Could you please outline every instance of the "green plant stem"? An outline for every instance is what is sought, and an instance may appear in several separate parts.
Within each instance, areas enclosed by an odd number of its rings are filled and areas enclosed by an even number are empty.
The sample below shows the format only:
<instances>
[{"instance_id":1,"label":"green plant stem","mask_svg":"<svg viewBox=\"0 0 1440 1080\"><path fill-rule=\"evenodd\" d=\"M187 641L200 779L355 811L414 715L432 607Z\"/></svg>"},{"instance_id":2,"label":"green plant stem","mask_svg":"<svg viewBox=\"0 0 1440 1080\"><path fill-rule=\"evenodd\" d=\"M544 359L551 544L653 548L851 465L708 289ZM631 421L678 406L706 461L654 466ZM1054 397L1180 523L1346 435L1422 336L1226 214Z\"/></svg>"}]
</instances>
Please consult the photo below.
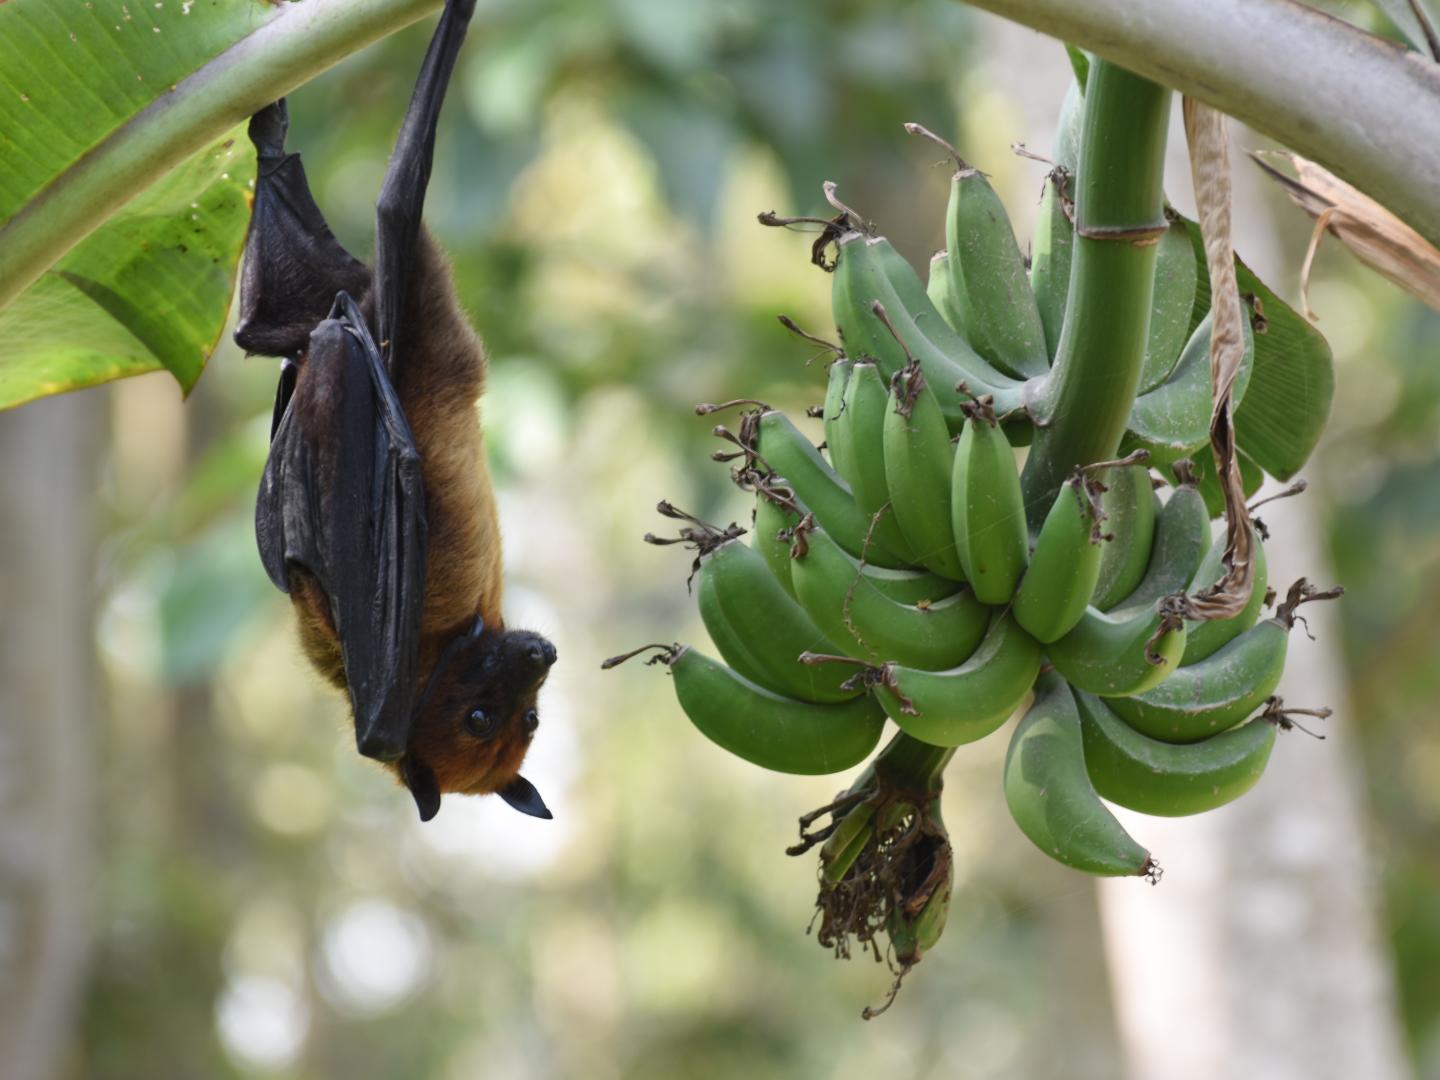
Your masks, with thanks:
<instances>
[{"instance_id":1,"label":"green plant stem","mask_svg":"<svg viewBox=\"0 0 1440 1080\"><path fill-rule=\"evenodd\" d=\"M1040 399L1031 407L1040 425L1022 479L1031 525L1039 525L1065 478L1077 467L1113 457L1123 435L1138 384L1148 332L1158 238L1165 228L1162 183L1171 91L1102 60L1091 66L1087 83L1076 200L1076 234L1065 318L1052 374Z\"/></svg>"},{"instance_id":2,"label":"green plant stem","mask_svg":"<svg viewBox=\"0 0 1440 1080\"><path fill-rule=\"evenodd\" d=\"M200 68L114 132L21 209L0 230L0 309L22 292L76 244L129 201L116 193L138 194L167 171L204 149L241 121L350 54L440 8L444 0L309 0L284 6L260 28Z\"/></svg>"},{"instance_id":3,"label":"green plant stem","mask_svg":"<svg viewBox=\"0 0 1440 1080\"><path fill-rule=\"evenodd\" d=\"M968 3L1079 46L1208 103L1311 158L1372 196L1430 240L1440 245L1440 240L1440 77L1440 65L1295 0L977 0Z\"/></svg>"},{"instance_id":4,"label":"green plant stem","mask_svg":"<svg viewBox=\"0 0 1440 1080\"><path fill-rule=\"evenodd\" d=\"M938 791L944 769L956 751L956 747L938 747L916 739L899 731L876 757L873 766L877 778L893 789L924 792Z\"/></svg>"}]
</instances>

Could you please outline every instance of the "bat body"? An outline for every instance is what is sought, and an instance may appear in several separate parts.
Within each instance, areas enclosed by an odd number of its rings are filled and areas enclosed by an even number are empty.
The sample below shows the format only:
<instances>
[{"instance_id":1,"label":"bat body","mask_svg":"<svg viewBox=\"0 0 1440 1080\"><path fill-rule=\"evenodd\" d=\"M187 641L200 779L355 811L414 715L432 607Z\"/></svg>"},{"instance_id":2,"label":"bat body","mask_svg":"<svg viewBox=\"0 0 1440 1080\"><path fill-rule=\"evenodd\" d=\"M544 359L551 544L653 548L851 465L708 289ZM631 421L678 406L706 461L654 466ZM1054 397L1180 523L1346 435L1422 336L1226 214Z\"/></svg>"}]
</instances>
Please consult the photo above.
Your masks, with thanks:
<instances>
[{"instance_id":1,"label":"bat body","mask_svg":"<svg viewBox=\"0 0 1440 1080\"><path fill-rule=\"evenodd\" d=\"M358 751L387 764L412 793L423 820L437 813L442 792L497 793L526 814L550 817L541 796L518 772L539 720L535 700L556 653L540 635L504 627L501 542L477 406L485 385L485 350L461 310L444 256L420 223L439 109L475 0L449 0L428 52L377 204L377 251L373 269L356 259L336 240L311 196L298 155L284 152L288 116L283 100L256 114L249 127L259 160L253 216L245 248L237 342L249 352L283 357L269 454L257 502L257 541L268 576L292 598L304 653L321 675L350 694Z\"/></svg>"}]
</instances>

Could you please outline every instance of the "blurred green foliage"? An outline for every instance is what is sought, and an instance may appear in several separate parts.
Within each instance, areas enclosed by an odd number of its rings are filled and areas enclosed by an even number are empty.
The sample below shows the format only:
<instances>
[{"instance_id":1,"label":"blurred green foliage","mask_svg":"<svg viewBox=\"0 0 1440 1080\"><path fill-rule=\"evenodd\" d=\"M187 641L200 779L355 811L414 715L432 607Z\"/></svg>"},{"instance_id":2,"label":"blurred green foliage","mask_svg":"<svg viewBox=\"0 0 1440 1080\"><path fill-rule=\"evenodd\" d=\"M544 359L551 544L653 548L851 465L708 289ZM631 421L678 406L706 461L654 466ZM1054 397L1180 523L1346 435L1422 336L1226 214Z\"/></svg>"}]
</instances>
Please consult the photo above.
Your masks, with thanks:
<instances>
[{"instance_id":1,"label":"blurred green foliage","mask_svg":"<svg viewBox=\"0 0 1440 1080\"><path fill-rule=\"evenodd\" d=\"M1360 329L1362 347L1349 368L1350 393L1337 396L1336 424L1325 454L1331 552L1339 579L1346 583L1345 651L1352 684L1353 719L1362 736L1380 865L1404 1018L1416 1053L1430 1071L1440 1067L1440 986L1434 974L1440 962L1440 755L1435 703L1440 697L1440 673L1433 661L1440 649L1440 449L1440 316L1369 280L1338 276L1327 283L1352 309L1369 315Z\"/></svg>"},{"instance_id":2,"label":"blurred green foliage","mask_svg":"<svg viewBox=\"0 0 1440 1080\"><path fill-rule=\"evenodd\" d=\"M1001 744L981 743L950 768L945 814L956 846L957 896L944 942L913 974L897 1008L868 1026L857 1015L884 995L889 973L863 958L837 963L806 934L814 864L784 857L799 814L828 800L848 778L783 778L751 768L711 747L683 721L663 672L635 666L601 674L599 659L671 630L702 636L684 581L689 555L639 543L662 496L717 521L749 520L694 402L755 394L796 413L823 395L824 358L774 323L780 311L826 334L829 288L808 261L808 236L759 228L757 211L818 212L826 178L917 259L936 241L947 178L899 127L907 119L953 134L995 177L1018 223L1028 222L1043 166L1026 172L1004 149L1018 125L1014 108L973 82L972 17L952 0L667 0L493 0L481 4L444 117L427 214L493 356L485 411L506 539L510 620L548 633L560 649L528 770L557 814L553 823L522 818L492 800L454 799L422 830L405 793L353 753L344 705L297 658L288 602L270 587L253 552L252 495L264 459L274 367L225 347L186 406L162 376L117 385L104 496L106 527L99 640L106 680L95 966L72 1071L87 1078L269 1076L693 1078L1117 1076L1120 1070L1089 881L1054 866L1018 838L999 797ZM1379 284L1361 283L1373 324L1336 349L1352 394L1369 379L1389 406L1352 408L1342 383L1329 462L1332 549L1349 592L1346 621L1367 755L1389 782L1372 793L1410 1030L1420 1052L1437 1054L1440 871L1432 651L1440 570L1435 329ZM371 250L374 198L430 27L422 24L352 59L291 96L292 138L334 230L358 254ZM1353 294L1352 270L1326 251L1316 286ZM1066 66L1063 51L1035 38L1031 63Z\"/></svg>"}]
</instances>

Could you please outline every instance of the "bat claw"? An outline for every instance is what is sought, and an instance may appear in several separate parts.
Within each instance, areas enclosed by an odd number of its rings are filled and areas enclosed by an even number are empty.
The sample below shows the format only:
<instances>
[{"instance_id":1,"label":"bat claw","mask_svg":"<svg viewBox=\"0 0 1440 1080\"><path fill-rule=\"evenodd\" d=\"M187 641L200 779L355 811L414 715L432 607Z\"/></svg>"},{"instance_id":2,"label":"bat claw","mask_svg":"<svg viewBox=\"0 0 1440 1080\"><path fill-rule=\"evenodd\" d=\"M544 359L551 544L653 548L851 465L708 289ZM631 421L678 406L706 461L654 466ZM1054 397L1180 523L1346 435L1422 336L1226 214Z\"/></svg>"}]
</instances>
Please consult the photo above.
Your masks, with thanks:
<instances>
[{"instance_id":1,"label":"bat claw","mask_svg":"<svg viewBox=\"0 0 1440 1080\"><path fill-rule=\"evenodd\" d=\"M283 97L253 115L249 123L248 134L260 158L268 160L285 157L285 143L288 130L288 107Z\"/></svg>"}]
</instances>

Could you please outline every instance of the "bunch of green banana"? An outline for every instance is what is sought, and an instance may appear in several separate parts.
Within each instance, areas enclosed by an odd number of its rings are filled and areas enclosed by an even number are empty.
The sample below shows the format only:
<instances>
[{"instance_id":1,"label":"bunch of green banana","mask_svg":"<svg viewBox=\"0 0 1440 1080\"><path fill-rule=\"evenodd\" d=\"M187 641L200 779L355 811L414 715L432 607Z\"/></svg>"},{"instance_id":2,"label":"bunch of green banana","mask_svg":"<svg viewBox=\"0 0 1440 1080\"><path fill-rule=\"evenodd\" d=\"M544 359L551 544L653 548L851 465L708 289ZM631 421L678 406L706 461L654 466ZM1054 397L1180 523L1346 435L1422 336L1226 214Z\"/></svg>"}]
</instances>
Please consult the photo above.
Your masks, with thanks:
<instances>
[{"instance_id":1,"label":"bunch of green banana","mask_svg":"<svg viewBox=\"0 0 1440 1080\"><path fill-rule=\"evenodd\" d=\"M1085 60L1070 95L1027 260L990 180L934 134L957 162L944 219L945 249L930 261L927 281L827 184L834 218L761 218L770 225L819 224L811 260L831 274L831 307L839 335L813 426L753 400L733 430L717 426L734 481L755 500L750 540L687 517L679 539L698 549L693 575L699 613L719 660L682 645L657 647L684 712L704 735L743 759L782 773L830 773L869 762L837 800L803 819L800 851L820 847L820 942L847 956L851 940L878 951L882 936L901 975L940 939L955 882L939 797L944 770L956 748L992 734L1018 715L1002 770L1005 801L1022 834L1053 859L1090 873L1160 879L1159 865L1106 808L1106 801L1155 816L1200 813L1237 798L1257 782L1290 715L1274 698L1298 606L1328 594L1299 581L1267 620L1260 616L1273 599L1260 535L1251 548L1248 604L1227 591L1233 617L1204 621L1208 591L1235 588L1230 531L1213 523L1224 507L1212 457L1209 284L1195 226L1162 206L1157 156L1133 185L1126 153L1164 148L1154 128L1168 111L1150 94L1144 138L1117 121L1109 138L1092 115L1134 92L1136 77ZM1232 390L1237 457L1247 491L1267 474L1287 480L1309 453L1330 370L1311 329L1241 266L1248 309L1244 359ZM876 754L887 720L898 729ZM1126 185L1149 192L1125 205ZM1111 280L1129 292L1107 298Z\"/></svg>"}]
</instances>

